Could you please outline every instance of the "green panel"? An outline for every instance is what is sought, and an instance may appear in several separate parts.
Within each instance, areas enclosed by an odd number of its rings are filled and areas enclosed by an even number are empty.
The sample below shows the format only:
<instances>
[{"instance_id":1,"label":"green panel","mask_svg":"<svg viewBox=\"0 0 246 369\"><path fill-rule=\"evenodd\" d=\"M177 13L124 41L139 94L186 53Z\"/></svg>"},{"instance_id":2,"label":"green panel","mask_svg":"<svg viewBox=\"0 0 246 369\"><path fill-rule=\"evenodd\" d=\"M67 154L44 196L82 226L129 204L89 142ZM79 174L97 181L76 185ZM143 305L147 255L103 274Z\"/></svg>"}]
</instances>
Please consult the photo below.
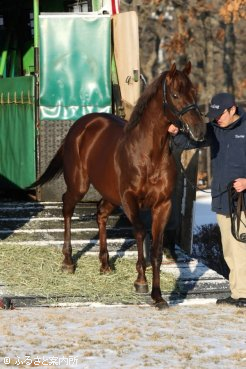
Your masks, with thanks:
<instances>
[{"instance_id":1,"label":"green panel","mask_svg":"<svg viewBox=\"0 0 246 369\"><path fill-rule=\"evenodd\" d=\"M36 179L35 154L35 134L34 111L34 79L31 75L27 77L20 77L0 79L0 188L16 187L24 188Z\"/></svg>"},{"instance_id":2,"label":"green panel","mask_svg":"<svg viewBox=\"0 0 246 369\"><path fill-rule=\"evenodd\" d=\"M23 72L25 75L29 75L32 73L34 73L34 48L29 42L29 46L27 43L26 47L26 51L23 56Z\"/></svg>"},{"instance_id":3,"label":"green panel","mask_svg":"<svg viewBox=\"0 0 246 369\"><path fill-rule=\"evenodd\" d=\"M103 6L103 4L102 0L92 0L92 7L93 11L96 11L100 10Z\"/></svg>"},{"instance_id":4,"label":"green panel","mask_svg":"<svg viewBox=\"0 0 246 369\"><path fill-rule=\"evenodd\" d=\"M40 15L40 116L41 120L74 120L85 114L92 112L111 112L111 79L110 75L111 51L111 21L109 16L82 15L72 14L62 15Z\"/></svg>"}]
</instances>

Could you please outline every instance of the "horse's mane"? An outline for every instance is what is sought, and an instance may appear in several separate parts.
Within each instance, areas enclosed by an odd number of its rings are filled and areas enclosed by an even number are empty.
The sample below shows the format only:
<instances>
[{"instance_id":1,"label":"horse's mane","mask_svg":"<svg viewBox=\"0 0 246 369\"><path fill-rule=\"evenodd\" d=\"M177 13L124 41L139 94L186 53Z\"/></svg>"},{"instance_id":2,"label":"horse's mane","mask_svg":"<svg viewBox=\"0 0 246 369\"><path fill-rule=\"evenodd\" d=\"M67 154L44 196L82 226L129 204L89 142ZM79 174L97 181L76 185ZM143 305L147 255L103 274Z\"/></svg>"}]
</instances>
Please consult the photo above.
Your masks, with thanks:
<instances>
[{"instance_id":1,"label":"horse's mane","mask_svg":"<svg viewBox=\"0 0 246 369\"><path fill-rule=\"evenodd\" d=\"M129 120L125 126L125 130L126 132L131 130L138 125L141 117L145 109L149 102L157 92L157 91L159 87L162 83L165 75L166 75L166 72L162 72L164 73L161 73L159 77L158 77L147 87L146 88L138 100L129 119Z\"/></svg>"}]
</instances>

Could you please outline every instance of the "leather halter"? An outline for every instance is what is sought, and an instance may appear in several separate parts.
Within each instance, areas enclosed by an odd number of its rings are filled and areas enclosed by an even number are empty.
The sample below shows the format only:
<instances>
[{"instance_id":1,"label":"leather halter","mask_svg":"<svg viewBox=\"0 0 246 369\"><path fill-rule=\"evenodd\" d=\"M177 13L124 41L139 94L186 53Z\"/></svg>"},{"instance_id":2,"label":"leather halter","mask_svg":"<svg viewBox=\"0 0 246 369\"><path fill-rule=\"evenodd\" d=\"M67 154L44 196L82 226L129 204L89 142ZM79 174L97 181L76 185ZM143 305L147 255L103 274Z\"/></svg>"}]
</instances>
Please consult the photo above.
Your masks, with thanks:
<instances>
[{"instance_id":1,"label":"leather halter","mask_svg":"<svg viewBox=\"0 0 246 369\"><path fill-rule=\"evenodd\" d=\"M179 128L179 130L185 133L190 133L192 136L192 134L188 125L183 121L182 116L191 110L195 110L199 112L201 115L201 112L197 104L195 103L186 106L182 109L181 110L177 110L174 106L169 104L167 101L167 94L166 79L165 77L163 84L163 105L164 111L167 107L175 117L174 122L172 121L173 124Z\"/></svg>"}]
</instances>

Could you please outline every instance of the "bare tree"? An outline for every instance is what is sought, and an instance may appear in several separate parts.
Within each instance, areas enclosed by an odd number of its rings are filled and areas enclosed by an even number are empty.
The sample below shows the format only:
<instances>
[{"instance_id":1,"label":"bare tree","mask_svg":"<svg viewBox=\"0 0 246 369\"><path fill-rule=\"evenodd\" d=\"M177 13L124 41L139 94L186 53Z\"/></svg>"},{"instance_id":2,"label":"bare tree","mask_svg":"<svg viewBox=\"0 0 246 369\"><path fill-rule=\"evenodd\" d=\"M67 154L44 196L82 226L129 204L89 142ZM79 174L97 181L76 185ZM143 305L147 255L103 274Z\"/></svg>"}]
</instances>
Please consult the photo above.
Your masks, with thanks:
<instances>
[{"instance_id":1,"label":"bare tree","mask_svg":"<svg viewBox=\"0 0 246 369\"><path fill-rule=\"evenodd\" d=\"M133 0L130 4L122 1L122 10L137 10L139 17L140 39L140 57L143 73L149 81L162 71L168 68L174 60L180 68L190 59L193 66L192 72L193 80L197 85L201 104L206 104L214 93L224 90L234 92L239 100L246 100L246 72L244 58L246 51L245 39L246 35L245 25L246 13L246 0L219 0L213 3L207 0L191 0L187 1L179 0Z\"/></svg>"}]
</instances>

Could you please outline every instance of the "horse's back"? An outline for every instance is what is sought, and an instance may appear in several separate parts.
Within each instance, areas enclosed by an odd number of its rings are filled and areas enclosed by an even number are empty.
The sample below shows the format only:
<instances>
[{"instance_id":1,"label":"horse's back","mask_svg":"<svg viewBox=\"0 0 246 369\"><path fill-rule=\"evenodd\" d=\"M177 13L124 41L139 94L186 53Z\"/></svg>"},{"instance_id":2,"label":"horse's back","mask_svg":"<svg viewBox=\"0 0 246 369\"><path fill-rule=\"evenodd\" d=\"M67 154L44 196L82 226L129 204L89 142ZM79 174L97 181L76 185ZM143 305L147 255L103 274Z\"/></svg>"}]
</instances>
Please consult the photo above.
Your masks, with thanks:
<instances>
[{"instance_id":1,"label":"horse's back","mask_svg":"<svg viewBox=\"0 0 246 369\"><path fill-rule=\"evenodd\" d=\"M101 131L107 129L118 130L122 131L125 125L125 121L119 117L109 113L90 113L79 118L75 122L70 129L67 135L66 140L77 140L79 136L83 135L86 130L86 134L90 133L94 134L94 133L98 134Z\"/></svg>"},{"instance_id":2,"label":"horse's back","mask_svg":"<svg viewBox=\"0 0 246 369\"><path fill-rule=\"evenodd\" d=\"M119 140L122 136L124 127L124 121L118 117L111 114L103 113L91 113L78 119L71 128L65 140L64 145L65 154L64 157L64 176L68 186L69 179L72 178L71 173L72 170L76 171L79 170L85 176L87 176L88 180L101 194L105 198L117 204L120 202L119 197L117 174L115 168L114 157Z\"/></svg>"}]
</instances>

